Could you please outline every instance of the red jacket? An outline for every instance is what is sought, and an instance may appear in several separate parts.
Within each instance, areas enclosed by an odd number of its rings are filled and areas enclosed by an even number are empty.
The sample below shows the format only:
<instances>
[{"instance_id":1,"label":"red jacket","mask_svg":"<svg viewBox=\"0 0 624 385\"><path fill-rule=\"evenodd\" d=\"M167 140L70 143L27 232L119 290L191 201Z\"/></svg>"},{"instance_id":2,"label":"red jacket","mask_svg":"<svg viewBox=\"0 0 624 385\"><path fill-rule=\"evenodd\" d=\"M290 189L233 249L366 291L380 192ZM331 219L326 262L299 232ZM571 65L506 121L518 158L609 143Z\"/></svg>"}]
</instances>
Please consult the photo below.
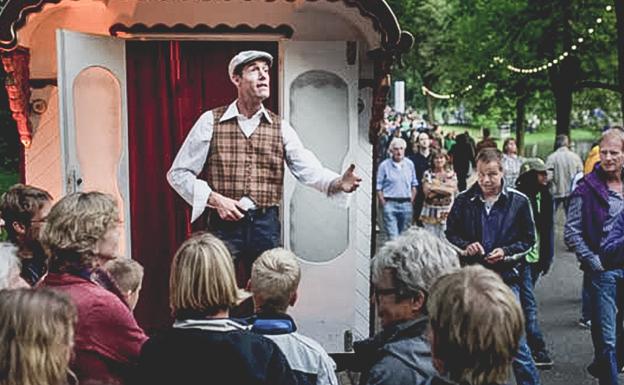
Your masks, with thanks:
<instances>
[{"instance_id":1,"label":"red jacket","mask_svg":"<svg viewBox=\"0 0 624 385\"><path fill-rule=\"evenodd\" d=\"M147 337L137 323L127 306L115 295L91 281L79 276L68 274L49 273L43 282L45 286L65 292L70 296L78 310L78 320L75 333L74 359L72 363L72 368L76 373L81 383L89 379L125 384L129 383L134 367L137 362L141 348Z\"/></svg>"}]
</instances>

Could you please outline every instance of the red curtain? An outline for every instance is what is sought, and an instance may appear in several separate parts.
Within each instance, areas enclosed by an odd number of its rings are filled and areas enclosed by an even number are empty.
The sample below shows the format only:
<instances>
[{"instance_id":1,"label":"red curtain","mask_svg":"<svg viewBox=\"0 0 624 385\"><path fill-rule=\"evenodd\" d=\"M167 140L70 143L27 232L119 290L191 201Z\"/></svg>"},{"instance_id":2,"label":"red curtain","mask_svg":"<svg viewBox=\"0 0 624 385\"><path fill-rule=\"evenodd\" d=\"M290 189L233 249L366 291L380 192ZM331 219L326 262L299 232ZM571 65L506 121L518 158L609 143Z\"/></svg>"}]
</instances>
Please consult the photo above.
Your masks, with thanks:
<instances>
[{"instance_id":1,"label":"red curtain","mask_svg":"<svg viewBox=\"0 0 624 385\"><path fill-rule=\"evenodd\" d=\"M190 222L190 207L167 183L166 174L179 148L196 119L206 110L229 103L236 98L236 89L230 81L227 72L228 61L239 51L249 49L265 50L277 58L277 42L148 42L128 41L127 47L128 130L130 163L130 190L132 245L132 257L140 262L145 267L145 275L140 299L135 313L139 322L148 332L167 327L172 323L168 303L168 286L170 263L177 248L193 230L202 229L205 219L200 217L191 229ZM264 105L277 113L277 65L273 65L271 82L272 96Z\"/></svg>"}]
</instances>

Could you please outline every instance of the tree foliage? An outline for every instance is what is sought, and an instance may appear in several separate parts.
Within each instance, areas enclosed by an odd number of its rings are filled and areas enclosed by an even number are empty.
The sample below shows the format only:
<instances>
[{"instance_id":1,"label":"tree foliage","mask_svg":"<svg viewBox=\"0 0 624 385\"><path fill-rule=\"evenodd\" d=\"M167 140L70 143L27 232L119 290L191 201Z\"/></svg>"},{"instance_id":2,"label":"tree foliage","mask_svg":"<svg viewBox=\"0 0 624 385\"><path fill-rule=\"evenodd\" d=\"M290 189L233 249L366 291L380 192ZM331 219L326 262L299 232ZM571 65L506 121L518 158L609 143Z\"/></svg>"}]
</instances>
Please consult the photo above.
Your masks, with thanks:
<instances>
[{"instance_id":1,"label":"tree foliage","mask_svg":"<svg viewBox=\"0 0 624 385\"><path fill-rule=\"evenodd\" d=\"M416 43L412 52L404 57L404 67L395 70L394 77L406 80L408 101L421 110L427 104L419 89L423 84L442 93L454 93L460 97L437 103L438 108L455 108L460 102L470 110L475 123L488 126L511 122L516 117L518 102L523 100L527 114L537 116L544 125L552 124L555 119L569 130L569 121L565 123L565 114L572 117L572 124L587 124L586 112L598 107L605 111L611 121L622 121L622 112L620 103L622 86L618 82L618 67L616 21L614 10L607 12L605 7L614 1L562 0L389 0L403 27L415 35ZM545 71L534 74L516 74L506 69L507 63L519 67L533 67L549 61L568 51L568 57ZM492 66L494 57L505 58L504 64ZM474 86L470 92L461 91L467 85ZM486 74L485 79L476 79L479 74ZM569 50L573 44L577 45L578 50ZM588 34L588 28L594 28L593 34ZM596 18L601 18L602 23L596 24ZM580 37L584 38L583 43L577 43Z\"/></svg>"}]
</instances>

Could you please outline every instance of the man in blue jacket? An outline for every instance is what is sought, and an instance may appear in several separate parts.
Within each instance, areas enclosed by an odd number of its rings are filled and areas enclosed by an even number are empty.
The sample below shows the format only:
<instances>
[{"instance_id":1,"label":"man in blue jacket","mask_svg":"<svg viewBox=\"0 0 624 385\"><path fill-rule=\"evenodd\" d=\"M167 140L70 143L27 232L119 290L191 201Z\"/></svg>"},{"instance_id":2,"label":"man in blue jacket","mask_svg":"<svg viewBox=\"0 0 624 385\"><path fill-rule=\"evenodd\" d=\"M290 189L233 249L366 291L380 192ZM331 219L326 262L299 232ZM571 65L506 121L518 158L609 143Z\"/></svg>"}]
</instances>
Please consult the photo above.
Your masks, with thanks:
<instances>
[{"instance_id":1,"label":"man in blue jacket","mask_svg":"<svg viewBox=\"0 0 624 385\"><path fill-rule=\"evenodd\" d=\"M485 148L476 157L477 183L458 195L448 216L446 235L448 240L462 250L461 256L463 264L480 264L497 272L518 297L519 291L520 270L527 254L535 243L535 227L529 201L525 195L503 183L502 153L494 148ZM539 384L540 378L525 338L521 339L519 349L513 364L514 374L518 385Z\"/></svg>"}]
</instances>

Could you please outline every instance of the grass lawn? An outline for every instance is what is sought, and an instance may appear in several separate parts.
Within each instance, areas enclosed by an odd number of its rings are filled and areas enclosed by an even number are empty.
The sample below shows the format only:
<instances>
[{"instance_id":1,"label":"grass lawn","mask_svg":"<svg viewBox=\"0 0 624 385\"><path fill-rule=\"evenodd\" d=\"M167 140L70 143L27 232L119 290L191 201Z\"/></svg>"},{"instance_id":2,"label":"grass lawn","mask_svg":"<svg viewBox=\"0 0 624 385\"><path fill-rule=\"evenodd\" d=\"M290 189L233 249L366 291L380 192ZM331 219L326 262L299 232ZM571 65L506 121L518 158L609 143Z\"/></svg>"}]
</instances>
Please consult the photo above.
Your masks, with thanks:
<instances>
[{"instance_id":1,"label":"grass lawn","mask_svg":"<svg viewBox=\"0 0 624 385\"><path fill-rule=\"evenodd\" d=\"M525 134L525 150L532 152L529 156L537 156L544 157L552 151L555 138L555 128ZM571 138L573 142L578 144L577 153L583 157L587 153L589 144L595 140L600 136L600 132L592 130L580 129L571 129ZM481 137L481 131L479 128L460 126L442 126L442 130L445 134L450 131L458 133L462 133L467 130L477 143ZM502 139L495 130L492 134L499 147L501 149L504 138ZM515 133L511 134L515 137Z\"/></svg>"}]
</instances>

